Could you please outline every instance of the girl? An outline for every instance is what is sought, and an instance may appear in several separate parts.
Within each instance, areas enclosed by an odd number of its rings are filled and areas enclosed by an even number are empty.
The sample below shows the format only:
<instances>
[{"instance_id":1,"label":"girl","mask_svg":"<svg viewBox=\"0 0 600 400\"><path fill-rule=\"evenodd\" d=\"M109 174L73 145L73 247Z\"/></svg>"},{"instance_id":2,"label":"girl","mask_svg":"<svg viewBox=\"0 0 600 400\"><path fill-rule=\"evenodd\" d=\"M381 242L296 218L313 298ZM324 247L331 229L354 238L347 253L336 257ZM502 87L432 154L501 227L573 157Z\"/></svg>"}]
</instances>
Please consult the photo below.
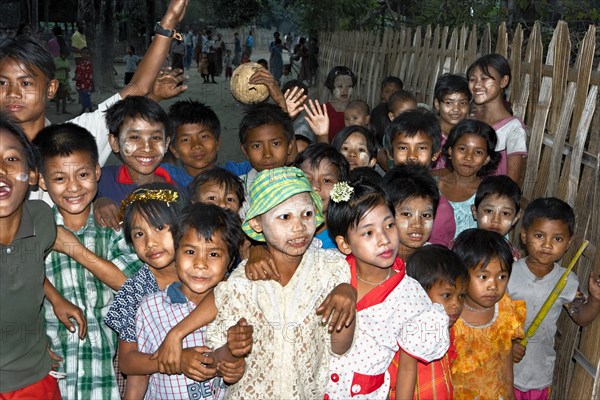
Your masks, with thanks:
<instances>
[{"instance_id":1,"label":"girl","mask_svg":"<svg viewBox=\"0 0 600 400\"><path fill-rule=\"evenodd\" d=\"M353 125L344 128L339 132L333 140L332 145L349 160L350 170L359 167L373 167L375 166L378 149L378 145L375 136L366 128L357 125Z\"/></svg>"},{"instance_id":2,"label":"girl","mask_svg":"<svg viewBox=\"0 0 600 400\"><path fill-rule=\"evenodd\" d=\"M329 71L325 83L325 87L329 90L332 97L326 104L326 108L330 123L328 135L330 144L338 132L343 129L345 125L344 120L344 111L351 98L353 88L356 84L357 79L353 72L348 67L342 66L336 66Z\"/></svg>"},{"instance_id":3,"label":"girl","mask_svg":"<svg viewBox=\"0 0 600 400\"><path fill-rule=\"evenodd\" d=\"M510 245L502 236L495 232L478 229L469 229L460 234L455 241L453 250L463 261L469 270L470 279L463 310L460 317L454 326L456 338L457 357L452 366L452 376L456 399L514 399L513 382L512 339L523 338L526 309L525 301L514 301L505 293L512 267L513 260Z\"/></svg>"},{"instance_id":4,"label":"girl","mask_svg":"<svg viewBox=\"0 0 600 400\"><path fill-rule=\"evenodd\" d=\"M377 187L359 182L351 185L346 182L339 182L331 191L327 223L331 235L350 265L351 284L358 292L357 303L358 333L349 352L340 357L331 357L329 373L325 398L338 399L356 398L387 399L391 384L396 391L394 399L411 399L414 392L417 373L417 358L429 361L442 357L448 349L448 318L441 305L433 305L418 282L406 275L404 262L397 257L399 242L398 232L395 222L393 205L384 192ZM401 348L396 376L391 377L388 369L396 353ZM421 335L424 329L432 335Z\"/></svg>"},{"instance_id":5,"label":"girl","mask_svg":"<svg viewBox=\"0 0 600 400\"><path fill-rule=\"evenodd\" d=\"M498 54L488 54L476 60L467 71L467 76L469 80L469 88L473 96L473 102L478 106L483 106L481 112L478 117L492 127L497 132L498 140L495 150L501 153L502 157L495 174L510 176L514 181L519 182L523 157L527 155L526 134L523 123L517 118L513 116L511 111L507 106L504 91L511 81L511 71L508 61L502 56Z\"/></svg>"},{"instance_id":6,"label":"girl","mask_svg":"<svg viewBox=\"0 0 600 400\"><path fill-rule=\"evenodd\" d=\"M473 218L471 207L474 203L475 195L482 177L487 175L494 171L500 159L500 154L494 150L497 142L496 134L490 126L483 122L475 120L463 120L451 130L447 140L442 149L442 153L446 160L448 174L441 177L438 182L439 189L443 197L447 199L453 209L455 226L454 238L466 229L476 227L476 222ZM436 214L436 218L448 218L441 213Z\"/></svg>"},{"instance_id":7,"label":"girl","mask_svg":"<svg viewBox=\"0 0 600 400\"><path fill-rule=\"evenodd\" d=\"M140 302L144 296L163 290L170 284L178 280L174 259L174 245L170 228L185 205L183 197L174 186L164 183L154 183L141 186L129 195L123 203L120 214L126 240L133 245L137 255L146 265L126 281L116 295L104 322L118 334L118 364L123 374L129 374L138 363L137 338L135 331L135 319ZM149 378L137 371L127 378L125 398L140 398L144 396Z\"/></svg>"}]
</instances>

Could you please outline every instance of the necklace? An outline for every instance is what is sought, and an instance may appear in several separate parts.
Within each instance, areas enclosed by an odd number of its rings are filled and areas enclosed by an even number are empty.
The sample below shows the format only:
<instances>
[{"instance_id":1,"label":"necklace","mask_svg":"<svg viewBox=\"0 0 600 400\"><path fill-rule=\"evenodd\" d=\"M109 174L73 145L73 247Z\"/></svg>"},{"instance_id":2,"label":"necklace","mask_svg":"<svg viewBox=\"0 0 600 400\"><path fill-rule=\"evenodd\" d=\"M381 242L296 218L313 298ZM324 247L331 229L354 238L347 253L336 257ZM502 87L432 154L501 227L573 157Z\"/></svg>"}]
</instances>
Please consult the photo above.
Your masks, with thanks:
<instances>
[{"instance_id":1,"label":"necklace","mask_svg":"<svg viewBox=\"0 0 600 400\"><path fill-rule=\"evenodd\" d=\"M376 286L381 284L387 280L391 275L391 268L390 268L386 277L381 281L376 283L370 282L360 277L360 276L357 271L356 273L357 279L364 283L368 284L369 285Z\"/></svg>"},{"instance_id":2,"label":"necklace","mask_svg":"<svg viewBox=\"0 0 600 400\"><path fill-rule=\"evenodd\" d=\"M465 307L469 310L476 313L483 313L487 312L492 309L493 309L494 306L490 307L484 308L484 310L479 310L474 308L470 306L465 302L464 304L464 308Z\"/></svg>"}]
</instances>

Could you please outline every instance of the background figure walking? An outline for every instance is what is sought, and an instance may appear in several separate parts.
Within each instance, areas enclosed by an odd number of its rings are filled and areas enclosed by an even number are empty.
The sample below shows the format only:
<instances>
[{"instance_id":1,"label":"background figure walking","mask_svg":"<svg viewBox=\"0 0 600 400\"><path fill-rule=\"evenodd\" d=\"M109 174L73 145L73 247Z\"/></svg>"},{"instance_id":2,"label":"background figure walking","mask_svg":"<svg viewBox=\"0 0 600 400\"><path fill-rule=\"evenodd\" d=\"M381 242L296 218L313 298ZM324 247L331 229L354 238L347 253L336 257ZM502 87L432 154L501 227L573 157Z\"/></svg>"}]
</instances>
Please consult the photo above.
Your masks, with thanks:
<instances>
[{"instance_id":1,"label":"background figure walking","mask_svg":"<svg viewBox=\"0 0 600 400\"><path fill-rule=\"evenodd\" d=\"M193 33L190 28L187 25L185 28L185 32L183 36L183 41L185 45L186 50L184 60L184 65L185 69L189 69L192 61L193 47Z\"/></svg>"},{"instance_id":2,"label":"background figure walking","mask_svg":"<svg viewBox=\"0 0 600 400\"><path fill-rule=\"evenodd\" d=\"M237 32L235 32L234 35L234 52L233 65L239 66L237 65L239 65L241 61L242 51L241 41Z\"/></svg>"}]
</instances>

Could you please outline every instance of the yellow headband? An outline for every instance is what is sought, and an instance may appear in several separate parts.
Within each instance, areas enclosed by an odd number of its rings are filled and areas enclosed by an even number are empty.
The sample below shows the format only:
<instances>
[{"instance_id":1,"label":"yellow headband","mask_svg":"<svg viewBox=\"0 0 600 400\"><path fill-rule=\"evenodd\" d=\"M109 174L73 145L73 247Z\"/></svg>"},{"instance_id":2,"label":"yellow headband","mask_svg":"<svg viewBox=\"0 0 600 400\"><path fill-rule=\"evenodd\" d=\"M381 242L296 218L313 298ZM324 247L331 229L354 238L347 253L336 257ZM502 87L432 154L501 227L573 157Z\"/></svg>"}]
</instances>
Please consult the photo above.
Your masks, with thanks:
<instances>
[{"instance_id":1,"label":"yellow headband","mask_svg":"<svg viewBox=\"0 0 600 400\"><path fill-rule=\"evenodd\" d=\"M163 189L150 190L146 189L139 189L132 192L122 201L119 214L119 220L123 221L125 210L128 206L137 201L143 201L156 200L166 202L169 207L171 202L175 202L179 197L178 191Z\"/></svg>"}]
</instances>

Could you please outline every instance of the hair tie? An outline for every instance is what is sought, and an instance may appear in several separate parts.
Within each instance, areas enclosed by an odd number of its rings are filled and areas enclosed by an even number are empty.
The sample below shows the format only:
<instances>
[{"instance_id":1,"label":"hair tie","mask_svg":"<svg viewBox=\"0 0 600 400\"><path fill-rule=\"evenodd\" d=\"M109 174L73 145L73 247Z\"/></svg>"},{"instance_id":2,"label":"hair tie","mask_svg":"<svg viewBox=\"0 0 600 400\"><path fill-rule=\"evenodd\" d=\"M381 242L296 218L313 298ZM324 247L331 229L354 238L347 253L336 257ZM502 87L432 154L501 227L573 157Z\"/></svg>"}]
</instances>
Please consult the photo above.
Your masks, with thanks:
<instances>
[{"instance_id":1,"label":"hair tie","mask_svg":"<svg viewBox=\"0 0 600 400\"><path fill-rule=\"evenodd\" d=\"M166 202L169 208L171 202L175 202L179 199L179 194L176 190L162 189L138 189L127 195L127 196L121 203L119 215L119 220L123 221L124 214L127 207L133 203L137 201L143 201L156 200Z\"/></svg>"},{"instance_id":2,"label":"hair tie","mask_svg":"<svg viewBox=\"0 0 600 400\"><path fill-rule=\"evenodd\" d=\"M330 198L334 203L346 202L350 200L351 196L354 192L354 188L346 182L339 182L334 184L330 192Z\"/></svg>"}]
</instances>

